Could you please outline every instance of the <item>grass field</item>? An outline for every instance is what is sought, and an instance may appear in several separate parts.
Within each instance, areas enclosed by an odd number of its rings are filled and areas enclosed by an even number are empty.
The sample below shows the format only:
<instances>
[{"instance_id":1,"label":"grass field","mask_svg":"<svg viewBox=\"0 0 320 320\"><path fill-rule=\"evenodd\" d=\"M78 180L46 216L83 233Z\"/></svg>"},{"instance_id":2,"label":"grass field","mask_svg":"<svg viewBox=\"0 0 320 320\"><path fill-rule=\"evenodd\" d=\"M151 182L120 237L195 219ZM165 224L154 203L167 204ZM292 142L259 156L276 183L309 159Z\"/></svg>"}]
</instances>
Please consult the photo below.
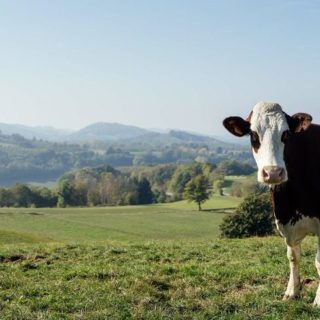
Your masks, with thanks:
<instances>
[{"instance_id":1,"label":"grass field","mask_svg":"<svg viewBox=\"0 0 320 320\"><path fill-rule=\"evenodd\" d=\"M281 301L287 283L288 269L285 246L279 237L257 238L242 240L218 239L218 225L222 219L224 210L235 206L240 200L224 197L216 197L206 204L204 213L196 211L194 205L183 202L171 204L135 207L64 209L0 209L0 319L33 319L86 319L90 320L119 319L320 319L320 311L311 305L317 287L317 277L314 265L315 239L310 238L303 244L302 277L305 281L301 301L285 302Z\"/></svg>"},{"instance_id":2,"label":"grass field","mask_svg":"<svg viewBox=\"0 0 320 320\"><path fill-rule=\"evenodd\" d=\"M218 227L223 217L224 211L234 207L241 201L237 198L223 197L217 197L211 199L203 206L205 211L199 212L195 210L196 205L188 203L184 201L170 204L158 205L123 207L95 208L37 209L0 209L0 242L4 243L20 241L29 242L75 242L112 240L128 242L155 240L188 240L197 241L214 239L218 234Z\"/></svg>"}]
</instances>

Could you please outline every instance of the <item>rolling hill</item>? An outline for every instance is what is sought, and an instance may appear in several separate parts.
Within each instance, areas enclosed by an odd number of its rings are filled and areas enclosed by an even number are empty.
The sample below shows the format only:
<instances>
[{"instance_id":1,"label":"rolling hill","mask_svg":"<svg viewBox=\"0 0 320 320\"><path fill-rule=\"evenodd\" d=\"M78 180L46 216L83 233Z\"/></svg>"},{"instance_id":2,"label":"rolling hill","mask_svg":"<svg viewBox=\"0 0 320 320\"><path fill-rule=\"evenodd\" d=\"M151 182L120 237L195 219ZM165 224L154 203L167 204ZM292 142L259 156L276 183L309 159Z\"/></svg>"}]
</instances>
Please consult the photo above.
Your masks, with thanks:
<instances>
[{"instance_id":1,"label":"rolling hill","mask_svg":"<svg viewBox=\"0 0 320 320\"><path fill-rule=\"evenodd\" d=\"M31 139L35 138L40 140L57 141L62 141L65 137L70 135L71 131L67 130L57 129L52 127L46 126L29 126L18 124L12 124L0 123L0 130L3 134L7 135L18 134L24 137L24 138Z\"/></svg>"},{"instance_id":2,"label":"rolling hill","mask_svg":"<svg viewBox=\"0 0 320 320\"><path fill-rule=\"evenodd\" d=\"M115 123L98 122L90 125L75 132L67 136L66 141L79 142L103 141L112 141L131 138L138 137L145 134L150 131L134 126Z\"/></svg>"},{"instance_id":3,"label":"rolling hill","mask_svg":"<svg viewBox=\"0 0 320 320\"><path fill-rule=\"evenodd\" d=\"M96 123L71 134L51 128L43 127L29 127L17 125L0 126L0 147L0 185L9 186L16 182L46 182L53 181L68 171L86 167L93 167L108 164L115 167L137 166L146 165L190 163L194 161L215 163L216 164L226 160L235 160L246 161L251 158L250 150L244 146L223 142L211 137L176 130L172 130L167 133L159 133L136 127L113 123ZM4 134L10 130L11 134Z\"/></svg>"},{"instance_id":4,"label":"rolling hill","mask_svg":"<svg viewBox=\"0 0 320 320\"><path fill-rule=\"evenodd\" d=\"M152 145L171 145L177 143L202 143L214 148L220 147L229 149L233 149L240 141L235 141L226 142L213 137L181 130L164 130L160 133L159 130L150 130L141 128L136 126L120 124L120 123L97 122L89 125L79 130L75 131L58 129L46 126L29 126L17 124L12 124L0 123L0 130L2 134L7 135L18 134L27 139L31 139L35 138L39 140L44 140L56 142L82 143L103 142L121 142L122 144L139 143L144 143Z\"/></svg>"}]
</instances>

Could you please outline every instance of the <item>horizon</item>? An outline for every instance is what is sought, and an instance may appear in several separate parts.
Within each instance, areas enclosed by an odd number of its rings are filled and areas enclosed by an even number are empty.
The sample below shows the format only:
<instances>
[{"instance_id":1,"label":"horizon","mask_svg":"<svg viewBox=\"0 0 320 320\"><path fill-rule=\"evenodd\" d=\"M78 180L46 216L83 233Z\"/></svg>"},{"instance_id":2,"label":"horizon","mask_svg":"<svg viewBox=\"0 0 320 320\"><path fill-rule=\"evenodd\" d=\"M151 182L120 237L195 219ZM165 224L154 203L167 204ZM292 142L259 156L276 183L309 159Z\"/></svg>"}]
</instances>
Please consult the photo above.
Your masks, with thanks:
<instances>
[{"instance_id":1,"label":"horizon","mask_svg":"<svg viewBox=\"0 0 320 320\"><path fill-rule=\"evenodd\" d=\"M66 139L68 136L76 133L88 127L99 123L108 124L114 124L126 126L133 127L145 130L151 132L162 134L167 134L171 131L175 131L184 132L189 134L211 138L224 143L229 143L241 146L248 145L249 147L249 139L241 139L232 135L226 131L216 135L212 134L207 134L203 132L191 131L186 129L180 128L148 128L140 127L133 125L121 123L97 122L89 124L87 126L77 129L59 128L51 126L35 125L36 126L14 123L8 123L0 122L0 132L2 131L5 135L19 134L23 136L27 139L31 139L30 133L26 135L20 132L16 131L10 131L6 132L1 127L2 125L9 126L23 126L23 127L37 130L38 129L43 129L56 130L63 135L59 138L51 139L48 141L63 141L61 137L65 136ZM41 132L38 132L38 138L43 139L41 136Z\"/></svg>"},{"instance_id":2,"label":"horizon","mask_svg":"<svg viewBox=\"0 0 320 320\"><path fill-rule=\"evenodd\" d=\"M201 132L191 131L187 129L181 128L154 128L140 127L135 125L116 122L110 122L96 121L98 122L91 123L83 127L75 129L67 128L60 128L49 125L29 125L18 123L8 123L0 122L0 127L1 125L16 126L22 126L27 128L38 129L52 129L65 132L65 134L72 134L84 129L93 125L100 124L112 124L137 128L152 132L161 133L168 133L171 131L178 131L185 132L191 134L203 136L207 136L209 137L218 139L218 137L222 138L226 137L226 140L239 140L238 138L234 139L235 138L226 131L226 135L212 135ZM230 139L227 137L230 136ZM0 130L1 132L1 127Z\"/></svg>"},{"instance_id":3,"label":"horizon","mask_svg":"<svg viewBox=\"0 0 320 320\"><path fill-rule=\"evenodd\" d=\"M128 0L118 3L94 0L89 3L84 1L60 1L46 3L32 0L27 3L22 1L1 3L0 38L4 49L0 53L2 71L0 75L0 122L33 126L41 126L77 130L96 122L120 123L145 128L179 128L184 131L200 133L211 136L226 135L221 122L226 116L237 115L246 118L254 104L262 100L277 101L289 115L298 112L310 113L316 122L320 122L318 103L320 99L319 85L320 61L319 57L320 45L318 39L320 3L289 0L261 2L251 0L220 2L187 0L182 4L177 0L152 3L142 0L133 3Z\"/></svg>"}]
</instances>

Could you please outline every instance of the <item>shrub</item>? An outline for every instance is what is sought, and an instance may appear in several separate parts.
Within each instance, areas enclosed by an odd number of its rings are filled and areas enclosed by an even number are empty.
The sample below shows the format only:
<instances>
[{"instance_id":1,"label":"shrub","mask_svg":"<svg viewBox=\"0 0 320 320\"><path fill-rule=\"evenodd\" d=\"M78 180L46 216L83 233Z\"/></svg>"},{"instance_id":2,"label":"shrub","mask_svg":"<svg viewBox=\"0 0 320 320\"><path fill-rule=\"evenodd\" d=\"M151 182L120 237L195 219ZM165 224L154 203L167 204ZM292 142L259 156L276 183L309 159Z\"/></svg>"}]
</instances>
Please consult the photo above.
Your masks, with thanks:
<instances>
[{"instance_id":1,"label":"shrub","mask_svg":"<svg viewBox=\"0 0 320 320\"><path fill-rule=\"evenodd\" d=\"M253 236L266 236L274 233L274 221L273 212L270 200L267 194L258 195L256 194L252 194L245 198L243 202L239 206L234 214L230 214L224 218L222 223L220 226L221 236L229 238L243 238Z\"/></svg>"}]
</instances>

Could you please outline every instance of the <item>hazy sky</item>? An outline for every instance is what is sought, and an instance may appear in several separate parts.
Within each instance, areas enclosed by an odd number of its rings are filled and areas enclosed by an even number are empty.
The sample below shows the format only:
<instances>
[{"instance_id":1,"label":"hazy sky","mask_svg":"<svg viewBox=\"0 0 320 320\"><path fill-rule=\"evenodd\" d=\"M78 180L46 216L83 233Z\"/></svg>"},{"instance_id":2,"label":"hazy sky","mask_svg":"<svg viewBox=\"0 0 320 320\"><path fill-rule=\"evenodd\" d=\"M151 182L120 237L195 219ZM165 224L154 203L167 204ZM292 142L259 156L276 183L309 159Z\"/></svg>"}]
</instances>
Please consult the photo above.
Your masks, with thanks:
<instances>
[{"instance_id":1,"label":"hazy sky","mask_svg":"<svg viewBox=\"0 0 320 320\"><path fill-rule=\"evenodd\" d=\"M257 0L253 1L203 0L100 0L38 0L0 0L0 122L34 125L50 125L55 127L76 129L98 121L117 122L149 128L178 128L210 134L224 133L221 123L224 117L231 115L247 115L253 105L260 100L278 101L289 114L302 110L313 115L316 122L320 122L320 4L318 0L301 1Z\"/></svg>"}]
</instances>

